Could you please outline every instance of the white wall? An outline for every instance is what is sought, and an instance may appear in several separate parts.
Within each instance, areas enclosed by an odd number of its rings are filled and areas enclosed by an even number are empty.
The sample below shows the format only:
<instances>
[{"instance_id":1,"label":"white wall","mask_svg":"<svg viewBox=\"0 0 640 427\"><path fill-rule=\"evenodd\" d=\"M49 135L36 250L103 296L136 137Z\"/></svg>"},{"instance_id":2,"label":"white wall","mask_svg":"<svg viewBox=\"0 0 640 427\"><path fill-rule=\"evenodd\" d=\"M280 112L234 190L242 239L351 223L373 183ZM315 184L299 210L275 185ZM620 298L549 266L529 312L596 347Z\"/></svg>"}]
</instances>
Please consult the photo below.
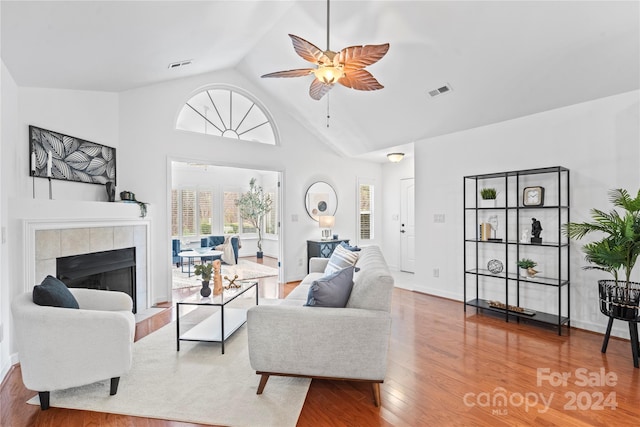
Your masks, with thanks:
<instances>
[{"instance_id":1,"label":"white wall","mask_svg":"<svg viewBox=\"0 0 640 427\"><path fill-rule=\"evenodd\" d=\"M1 175L0 192L0 226L4 232L7 228L7 214L8 204L5 197L6 191L5 184L9 176L5 163L8 154L5 147L15 138L15 127L17 107L17 87L3 61L0 68L0 171ZM2 337L0 341L0 383L13 363L10 359L11 316L9 307L11 296L8 279L9 275L8 245L3 241L0 246L0 325L0 333Z\"/></svg>"},{"instance_id":2,"label":"white wall","mask_svg":"<svg viewBox=\"0 0 640 427\"><path fill-rule=\"evenodd\" d=\"M416 274L417 290L458 300L463 299L463 276L462 177L466 175L553 166L565 166L571 170L571 221L589 221L589 209L593 207L609 210L607 191L613 188L625 188L635 194L640 186L639 92L635 91L491 125L416 142L415 147L416 165L416 217L426 219L417 223L416 241L420 243L416 249L418 260ZM606 317L600 313L597 304L597 280L604 277L599 273L580 269L585 265L580 248L584 242L572 243L571 254L571 308L572 326L603 332L606 326ZM628 338L627 324L619 324L614 328L617 335ZM447 220L444 224L433 224L433 213L445 213ZM434 278L430 273L435 267L440 270L439 278Z\"/></svg>"},{"instance_id":3,"label":"white wall","mask_svg":"<svg viewBox=\"0 0 640 427\"><path fill-rule=\"evenodd\" d=\"M15 183L11 196L17 195L30 197L32 193L32 181L28 174L28 143L29 139L28 126L32 125L118 149L118 95L113 93L33 88L19 88L18 109L18 141L12 141L15 157L11 165L14 171ZM101 185L94 185L58 180L53 180L53 198L60 200L94 200L107 201L105 187ZM48 198L48 181L42 178L36 180L36 198ZM116 149L116 165L118 175L120 171L118 151Z\"/></svg>"},{"instance_id":4,"label":"white wall","mask_svg":"<svg viewBox=\"0 0 640 427\"><path fill-rule=\"evenodd\" d=\"M119 187L133 191L139 199L150 202L153 211L152 238L154 249L152 256L155 271L156 299L160 301L169 299L170 283L169 259L170 229L168 178L170 160L197 160L211 164L283 172L282 194L284 207L281 238L284 250L285 281L301 279L306 273L306 239L320 236L317 223L308 217L304 208L304 195L309 185L318 180L326 181L335 187L339 201L334 231L344 237L354 237L356 214L356 176L373 177L380 181L381 169L379 164L340 158L290 117L280 105L268 101L267 96L236 73L229 71L202 75L124 92L120 97L120 149L118 156L120 179ZM264 103L276 121L281 139L280 146L272 146L174 130L174 124L178 113L186 101L205 86L214 83L221 83L240 87L252 93Z\"/></svg>"}]
</instances>

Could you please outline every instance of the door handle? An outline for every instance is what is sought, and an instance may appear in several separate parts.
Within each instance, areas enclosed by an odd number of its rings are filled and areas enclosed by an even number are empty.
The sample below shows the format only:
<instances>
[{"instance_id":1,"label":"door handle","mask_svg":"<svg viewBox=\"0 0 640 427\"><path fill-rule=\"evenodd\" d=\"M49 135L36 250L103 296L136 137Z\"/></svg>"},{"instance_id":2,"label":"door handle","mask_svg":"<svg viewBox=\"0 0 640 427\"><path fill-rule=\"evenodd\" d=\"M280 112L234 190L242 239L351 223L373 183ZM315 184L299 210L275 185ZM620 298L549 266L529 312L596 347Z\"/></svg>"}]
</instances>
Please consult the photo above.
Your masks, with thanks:
<instances>
[{"instance_id":1,"label":"door handle","mask_svg":"<svg viewBox=\"0 0 640 427\"><path fill-rule=\"evenodd\" d=\"M405 233L405 230L400 230L401 233Z\"/></svg>"}]
</instances>

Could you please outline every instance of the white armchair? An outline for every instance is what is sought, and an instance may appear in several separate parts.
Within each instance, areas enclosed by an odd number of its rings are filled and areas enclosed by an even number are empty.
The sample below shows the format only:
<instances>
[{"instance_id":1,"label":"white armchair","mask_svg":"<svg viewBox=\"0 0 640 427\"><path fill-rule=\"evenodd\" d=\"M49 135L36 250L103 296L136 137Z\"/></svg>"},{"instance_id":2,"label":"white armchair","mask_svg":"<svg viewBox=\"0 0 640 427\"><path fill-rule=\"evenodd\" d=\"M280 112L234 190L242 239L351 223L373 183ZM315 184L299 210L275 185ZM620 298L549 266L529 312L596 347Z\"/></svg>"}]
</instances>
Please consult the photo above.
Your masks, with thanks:
<instances>
[{"instance_id":1,"label":"white armchair","mask_svg":"<svg viewBox=\"0 0 640 427\"><path fill-rule=\"evenodd\" d=\"M49 391L71 388L111 378L111 396L116 394L120 376L128 372L132 363L132 352L135 329L135 318L132 312L132 299L126 293L79 288L70 290L76 299L80 308L76 309L42 306L35 304L32 299L32 294L28 292L17 297L12 303L12 312L23 381L28 389L38 391L42 409L49 409Z\"/></svg>"}]
</instances>

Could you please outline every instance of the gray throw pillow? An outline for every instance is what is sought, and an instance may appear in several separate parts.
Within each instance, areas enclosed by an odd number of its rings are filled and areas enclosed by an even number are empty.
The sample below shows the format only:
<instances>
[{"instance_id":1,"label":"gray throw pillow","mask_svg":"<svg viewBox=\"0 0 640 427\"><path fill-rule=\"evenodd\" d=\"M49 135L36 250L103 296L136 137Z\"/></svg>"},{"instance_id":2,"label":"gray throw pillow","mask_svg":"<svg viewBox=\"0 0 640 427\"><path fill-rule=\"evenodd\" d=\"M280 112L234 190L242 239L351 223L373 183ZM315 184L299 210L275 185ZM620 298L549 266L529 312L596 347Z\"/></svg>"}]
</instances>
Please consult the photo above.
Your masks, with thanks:
<instances>
[{"instance_id":1,"label":"gray throw pillow","mask_svg":"<svg viewBox=\"0 0 640 427\"><path fill-rule=\"evenodd\" d=\"M34 286L32 296L34 304L35 303L42 306L48 306L79 309L79 306L77 301L65 284L58 279L50 275L48 275L40 285Z\"/></svg>"},{"instance_id":2,"label":"gray throw pillow","mask_svg":"<svg viewBox=\"0 0 640 427\"><path fill-rule=\"evenodd\" d=\"M353 286L353 279L354 267L351 266L313 281L309 289L307 302L304 306L319 307L338 307L342 308L346 306Z\"/></svg>"}]
</instances>

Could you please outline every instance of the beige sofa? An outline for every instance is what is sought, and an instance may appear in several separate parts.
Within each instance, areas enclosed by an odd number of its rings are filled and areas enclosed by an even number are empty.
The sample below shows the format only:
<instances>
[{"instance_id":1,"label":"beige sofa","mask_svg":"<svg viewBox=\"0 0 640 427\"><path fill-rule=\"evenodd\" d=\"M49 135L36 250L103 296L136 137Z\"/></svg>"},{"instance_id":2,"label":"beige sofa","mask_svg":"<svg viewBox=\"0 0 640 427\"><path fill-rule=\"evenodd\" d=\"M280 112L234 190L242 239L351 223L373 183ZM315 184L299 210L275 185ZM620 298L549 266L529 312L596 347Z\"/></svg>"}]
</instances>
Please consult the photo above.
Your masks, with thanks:
<instances>
[{"instance_id":1,"label":"beige sofa","mask_svg":"<svg viewBox=\"0 0 640 427\"><path fill-rule=\"evenodd\" d=\"M322 277L328 258L311 258L310 263L310 272L280 305L259 305L249 309L247 318L249 353L251 365L261 377L258 394L262 392L270 375L296 376L372 382L374 404L380 406L380 384L385 379L391 322L391 299L394 282L379 247L369 246L361 250L356 265L360 270L354 274L354 286L345 308L305 307L309 288L315 279Z\"/></svg>"}]
</instances>

